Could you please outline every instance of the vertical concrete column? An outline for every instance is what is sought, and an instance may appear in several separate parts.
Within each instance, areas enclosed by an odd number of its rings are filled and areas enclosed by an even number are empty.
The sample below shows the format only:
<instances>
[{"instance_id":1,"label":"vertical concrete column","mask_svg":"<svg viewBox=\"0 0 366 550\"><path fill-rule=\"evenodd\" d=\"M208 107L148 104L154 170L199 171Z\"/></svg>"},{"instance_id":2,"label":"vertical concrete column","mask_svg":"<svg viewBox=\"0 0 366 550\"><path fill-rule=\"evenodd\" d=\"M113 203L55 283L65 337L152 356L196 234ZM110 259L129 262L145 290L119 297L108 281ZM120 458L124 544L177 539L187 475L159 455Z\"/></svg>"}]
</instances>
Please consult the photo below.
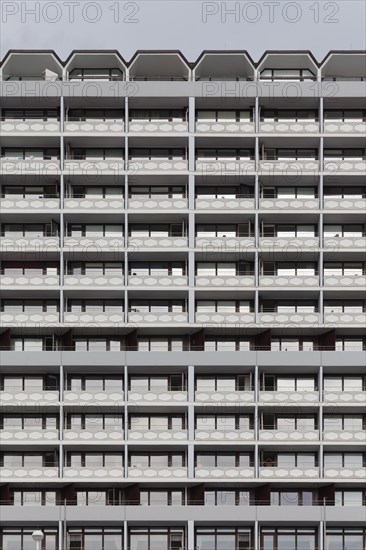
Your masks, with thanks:
<instances>
[{"instance_id":1,"label":"vertical concrete column","mask_svg":"<svg viewBox=\"0 0 366 550\"><path fill-rule=\"evenodd\" d=\"M63 288L64 284L64 276L65 266L63 249L65 233L64 216L64 210L65 190L63 170L64 170L64 139L63 135L64 129L64 120L65 114L64 97L61 95L60 102L60 170L61 168L59 186L60 202L59 237L60 249L59 266L60 296L59 294L60 306L59 319L62 324L64 321L64 292Z\"/></svg>"},{"instance_id":2,"label":"vertical concrete column","mask_svg":"<svg viewBox=\"0 0 366 550\"><path fill-rule=\"evenodd\" d=\"M188 245L189 249L188 258L188 285L189 289L188 294L188 323L194 323L195 317L195 293L194 289L195 281L195 254L194 250L195 246L195 135L195 97L189 97L188 102L188 130L189 134L188 141L188 169L189 173L188 180L188 194L187 192L189 214L188 217Z\"/></svg>"},{"instance_id":3,"label":"vertical concrete column","mask_svg":"<svg viewBox=\"0 0 366 550\"><path fill-rule=\"evenodd\" d=\"M125 479L129 478L128 477L128 422L129 418L128 417L129 413L128 404L129 406L128 397L128 367L129 366L125 365L123 370L124 382L124 394L125 398L124 413L124 438L125 442L124 451L124 471Z\"/></svg>"},{"instance_id":4,"label":"vertical concrete column","mask_svg":"<svg viewBox=\"0 0 366 550\"><path fill-rule=\"evenodd\" d=\"M194 522L193 520L189 520L187 523L187 550L195 550L195 545L194 526Z\"/></svg>"},{"instance_id":5,"label":"vertical concrete column","mask_svg":"<svg viewBox=\"0 0 366 550\"><path fill-rule=\"evenodd\" d=\"M124 134L125 162L124 164L125 168L124 185L124 210L125 214L124 229L125 238L124 236L124 281L125 285L124 296L124 322L128 324L128 276L129 266L128 243L128 212L129 200L128 196L129 178L129 143L128 139L129 123L129 97L124 97L124 108L125 110L124 125L125 123Z\"/></svg>"},{"instance_id":6,"label":"vertical concrete column","mask_svg":"<svg viewBox=\"0 0 366 550\"><path fill-rule=\"evenodd\" d=\"M188 400L188 460L187 464L188 472L188 478L193 479L194 477L194 431L195 427L194 410L194 387L195 389L194 381L195 371L194 366L190 365L188 368L187 386Z\"/></svg>"},{"instance_id":7,"label":"vertical concrete column","mask_svg":"<svg viewBox=\"0 0 366 550\"><path fill-rule=\"evenodd\" d=\"M59 397L60 401L59 414L59 438L60 442L59 449L59 477L63 477L64 465L64 452L63 448L64 428L64 381L65 383L64 376L64 369L61 363L59 372L60 388L60 392Z\"/></svg>"}]
</instances>

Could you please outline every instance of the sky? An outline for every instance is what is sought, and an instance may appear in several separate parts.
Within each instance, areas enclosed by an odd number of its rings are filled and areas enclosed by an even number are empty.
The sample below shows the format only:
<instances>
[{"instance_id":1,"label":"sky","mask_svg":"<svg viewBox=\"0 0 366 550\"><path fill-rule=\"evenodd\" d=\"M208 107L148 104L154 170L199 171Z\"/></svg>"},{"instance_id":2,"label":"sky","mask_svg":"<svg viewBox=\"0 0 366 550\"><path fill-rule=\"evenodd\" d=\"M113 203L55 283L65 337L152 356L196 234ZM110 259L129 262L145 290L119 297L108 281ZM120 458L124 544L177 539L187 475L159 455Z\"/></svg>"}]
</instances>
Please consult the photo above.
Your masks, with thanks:
<instances>
[{"instance_id":1,"label":"sky","mask_svg":"<svg viewBox=\"0 0 366 550\"><path fill-rule=\"evenodd\" d=\"M9 49L53 49L64 60L73 49L117 49L125 59L129 60L137 49L180 49L189 61L195 61L203 49L230 50L247 50L256 62L266 49L288 49L311 50L319 61L323 59L329 50L339 50L366 49L366 0L309 1L265 0L254 1L148 0L123 1L119 0L0 0L0 53L2 58Z\"/></svg>"}]
</instances>

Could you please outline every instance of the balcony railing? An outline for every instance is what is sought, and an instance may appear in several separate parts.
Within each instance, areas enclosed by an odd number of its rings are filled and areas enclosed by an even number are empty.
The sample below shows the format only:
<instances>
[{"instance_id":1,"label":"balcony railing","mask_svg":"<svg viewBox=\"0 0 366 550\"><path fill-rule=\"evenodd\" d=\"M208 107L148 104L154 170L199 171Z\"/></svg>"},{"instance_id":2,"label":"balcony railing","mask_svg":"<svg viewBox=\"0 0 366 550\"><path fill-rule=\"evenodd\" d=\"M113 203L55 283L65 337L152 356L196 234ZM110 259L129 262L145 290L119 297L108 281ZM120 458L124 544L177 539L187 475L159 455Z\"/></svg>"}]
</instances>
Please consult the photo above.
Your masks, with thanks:
<instances>
[{"instance_id":1,"label":"balcony railing","mask_svg":"<svg viewBox=\"0 0 366 550\"><path fill-rule=\"evenodd\" d=\"M128 467L128 478L143 478L147 479L162 478L187 478L187 468L184 466L179 467L177 466L169 466L165 463L162 462L161 464L154 462L154 465L148 466L136 462L136 463Z\"/></svg>"},{"instance_id":2,"label":"balcony railing","mask_svg":"<svg viewBox=\"0 0 366 550\"><path fill-rule=\"evenodd\" d=\"M124 312L116 308L108 311L100 312L87 312L89 311L81 312L65 312L64 317L64 322L67 323L79 325L82 325L90 323L95 323L99 326L101 325L110 326L114 326L119 325L124 323Z\"/></svg>"},{"instance_id":3,"label":"balcony railing","mask_svg":"<svg viewBox=\"0 0 366 550\"><path fill-rule=\"evenodd\" d=\"M119 133L119 134L124 132L124 121L121 119L95 119L89 118L85 120L78 118L70 118L64 122L64 132L72 134L108 134Z\"/></svg>"},{"instance_id":4,"label":"balcony railing","mask_svg":"<svg viewBox=\"0 0 366 550\"><path fill-rule=\"evenodd\" d=\"M260 429L259 434L259 439L262 441L319 441L319 431L315 429L303 429L299 430L293 429L289 427L287 428L280 427L268 429L264 428Z\"/></svg>"},{"instance_id":5,"label":"balcony railing","mask_svg":"<svg viewBox=\"0 0 366 550\"><path fill-rule=\"evenodd\" d=\"M366 430L360 429L346 429L342 430L336 429L332 430L329 428L323 430L323 440L327 441L331 441L354 442L352 443L359 442L365 444L366 442Z\"/></svg>"},{"instance_id":6,"label":"balcony railing","mask_svg":"<svg viewBox=\"0 0 366 550\"><path fill-rule=\"evenodd\" d=\"M319 161L316 159L285 159L281 160L261 160L260 162L259 169L260 173L264 175L274 173L278 173L282 175L291 174L301 175L302 173L313 174L319 172Z\"/></svg>"},{"instance_id":7,"label":"balcony railing","mask_svg":"<svg viewBox=\"0 0 366 550\"><path fill-rule=\"evenodd\" d=\"M183 236L172 236L168 235L164 236L142 236L140 237L135 235L128 238L128 247L134 250L141 248L152 248L150 249L158 248L165 249L170 248L175 249L180 248L180 249L188 247L188 241L187 237Z\"/></svg>"},{"instance_id":8,"label":"balcony railing","mask_svg":"<svg viewBox=\"0 0 366 550\"><path fill-rule=\"evenodd\" d=\"M195 313L195 319L196 323L235 323L255 323L255 314L250 312L219 312L221 311L213 312L205 312L201 311Z\"/></svg>"},{"instance_id":9,"label":"balcony railing","mask_svg":"<svg viewBox=\"0 0 366 550\"><path fill-rule=\"evenodd\" d=\"M95 158L75 157L73 158L67 158L64 163L64 172L69 175L76 174L84 175L93 174L106 174L115 175L124 173L125 167L125 161L121 158Z\"/></svg>"},{"instance_id":10,"label":"balcony railing","mask_svg":"<svg viewBox=\"0 0 366 550\"><path fill-rule=\"evenodd\" d=\"M188 132L188 122L183 120L163 120L165 119L157 120L134 119L129 121L129 132L134 133L140 133L149 134L160 133L165 134L174 133L183 133Z\"/></svg>"},{"instance_id":11,"label":"balcony railing","mask_svg":"<svg viewBox=\"0 0 366 550\"><path fill-rule=\"evenodd\" d=\"M49 196L46 198L42 196L30 195L21 196L13 195L9 195L1 198L1 209L5 211L6 210L14 210L19 211L26 210L30 210L33 212L35 210L47 210L45 211L60 209L60 199L56 196L53 197Z\"/></svg>"},{"instance_id":12,"label":"balcony railing","mask_svg":"<svg viewBox=\"0 0 366 550\"><path fill-rule=\"evenodd\" d=\"M298 134L313 134L319 132L319 124L318 120L314 119L302 120L287 120L285 119L277 121L267 120L262 118L260 125L260 133L287 134L291 134L291 136Z\"/></svg>"},{"instance_id":13,"label":"balcony railing","mask_svg":"<svg viewBox=\"0 0 366 550\"><path fill-rule=\"evenodd\" d=\"M186 275L169 275L166 271L158 272L160 271L155 271L150 274L141 274L137 272L129 275L128 282L128 286L138 286L142 285L151 287L152 286L168 287L172 286L177 287L187 286L188 282L188 279Z\"/></svg>"},{"instance_id":14,"label":"balcony railing","mask_svg":"<svg viewBox=\"0 0 366 550\"><path fill-rule=\"evenodd\" d=\"M314 390L300 391L283 391L279 390L275 391L262 390L259 394L259 401L266 404L278 404L285 405L311 404L318 403L320 398L319 396L319 392Z\"/></svg>"},{"instance_id":15,"label":"balcony railing","mask_svg":"<svg viewBox=\"0 0 366 550\"><path fill-rule=\"evenodd\" d=\"M216 121L206 120L201 119L196 121L196 132L199 133L203 132L207 134L207 133L211 133L216 135L225 134L231 134L253 133L255 130L255 126L253 121L247 120L238 121L234 120L220 120Z\"/></svg>"},{"instance_id":16,"label":"balcony railing","mask_svg":"<svg viewBox=\"0 0 366 550\"><path fill-rule=\"evenodd\" d=\"M26 310L22 312L16 309L12 310L13 309L8 308L0 313L0 324L4 325L11 324L18 326L22 324L37 324L60 323L60 317L59 312L52 312L42 311L41 309L37 311L33 310Z\"/></svg>"},{"instance_id":17,"label":"balcony railing","mask_svg":"<svg viewBox=\"0 0 366 550\"><path fill-rule=\"evenodd\" d=\"M254 210L254 199L250 197L246 196L237 195L232 197L209 197L205 198L198 196L196 197L195 208L198 210L221 210L225 209L234 210Z\"/></svg>"},{"instance_id":18,"label":"balcony railing","mask_svg":"<svg viewBox=\"0 0 366 550\"><path fill-rule=\"evenodd\" d=\"M7 480L11 478L14 480L19 480L19 482L24 482L25 479L28 478L35 482L39 481L40 477L45 480L51 480L57 478L59 474L59 468L55 466L41 466L35 462L34 464L30 463L25 466L6 466L0 467L0 475L2 480Z\"/></svg>"},{"instance_id":19,"label":"balcony railing","mask_svg":"<svg viewBox=\"0 0 366 550\"><path fill-rule=\"evenodd\" d=\"M358 237L350 236L351 237L345 236L333 236L329 237L327 235L324 239L324 248L328 250L332 250L336 251L340 249L340 250L357 249L364 250L366 246L366 238L362 236Z\"/></svg>"},{"instance_id":20,"label":"balcony railing","mask_svg":"<svg viewBox=\"0 0 366 550\"><path fill-rule=\"evenodd\" d=\"M229 236L217 237L204 237L200 236L195 238L195 247L204 251L211 251L211 252L224 250L243 251L250 249L255 250L255 242L254 237L233 237Z\"/></svg>"},{"instance_id":21,"label":"balcony railing","mask_svg":"<svg viewBox=\"0 0 366 550\"><path fill-rule=\"evenodd\" d=\"M187 436L188 434L187 430L175 428L173 429L168 429L163 426L151 428L147 430L139 429L133 427L133 418L131 421L132 424L130 430L129 428L128 437L129 441L146 441L153 442L157 441L161 442L174 440L175 441L183 441L187 440Z\"/></svg>"},{"instance_id":22,"label":"balcony railing","mask_svg":"<svg viewBox=\"0 0 366 550\"><path fill-rule=\"evenodd\" d=\"M312 250L310 251L318 250L319 246L319 238L311 235L307 237L298 237L292 236L286 237L276 236L270 237L261 235L259 245L261 249L284 249L289 252L291 249L298 250Z\"/></svg>"},{"instance_id":23,"label":"balcony railing","mask_svg":"<svg viewBox=\"0 0 366 550\"><path fill-rule=\"evenodd\" d=\"M23 135L28 133L33 135L40 134L44 134L60 132L60 124L59 119L53 118L48 119L40 118L23 118L13 117L11 118L1 119L0 129L1 135L20 133L18 135Z\"/></svg>"},{"instance_id":24,"label":"balcony railing","mask_svg":"<svg viewBox=\"0 0 366 550\"><path fill-rule=\"evenodd\" d=\"M143 323L141 324L150 323L169 323L173 324L188 323L188 313L183 311L181 312L171 312L167 311L163 312L146 312L135 310L134 312L133 310L128 313L128 321L132 323Z\"/></svg>"},{"instance_id":25,"label":"balcony railing","mask_svg":"<svg viewBox=\"0 0 366 550\"><path fill-rule=\"evenodd\" d=\"M1 250L4 252L21 252L34 251L47 253L53 250L55 251L59 250L59 237L55 236L54 237L48 236L23 236L25 237L12 236L8 234L1 238Z\"/></svg>"},{"instance_id":26,"label":"balcony railing","mask_svg":"<svg viewBox=\"0 0 366 550\"><path fill-rule=\"evenodd\" d=\"M102 211L109 210L114 211L124 209L124 199L121 195L109 196L104 197L102 196L87 195L89 196L77 197L77 196L66 198L64 203L64 207L66 210L69 209L73 211L79 210L83 211L90 210Z\"/></svg>"},{"instance_id":27,"label":"balcony railing","mask_svg":"<svg viewBox=\"0 0 366 550\"><path fill-rule=\"evenodd\" d=\"M272 210L276 211L283 210L315 210L319 209L319 199L314 197L305 198L303 197L299 198L283 197L279 197L275 198L260 198L259 205L260 209L267 210Z\"/></svg>"},{"instance_id":28,"label":"balcony railing","mask_svg":"<svg viewBox=\"0 0 366 550\"><path fill-rule=\"evenodd\" d=\"M351 133L356 134L365 135L366 131L366 125L365 121L352 119L340 120L336 120L326 119L324 122L324 133L335 134L339 133L343 134L345 133L349 134Z\"/></svg>"},{"instance_id":29,"label":"balcony railing","mask_svg":"<svg viewBox=\"0 0 366 550\"><path fill-rule=\"evenodd\" d=\"M366 275L356 275L358 274L352 275L345 274L343 275L324 275L324 286L329 287L350 287L365 288L366 284Z\"/></svg>"},{"instance_id":30,"label":"balcony railing","mask_svg":"<svg viewBox=\"0 0 366 550\"><path fill-rule=\"evenodd\" d=\"M351 325L356 324L365 325L365 313L360 311L361 312L344 311L346 312L330 312L328 311L324 313L324 322L332 324L340 324Z\"/></svg>"},{"instance_id":31,"label":"balcony railing","mask_svg":"<svg viewBox=\"0 0 366 550\"><path fill-rule=\"evenodd\" d=\"M366 391L362 391L356 388L353 390L349 389L341 391L337 390L332 391L330 390L324 390L323 395L323 402L334 404L335 403L351 405L364 405L366 401Z\"/></svg>"},{"instance_id":32,"label":"balcony railing","mask_svg":"<svg viewBox=\"0 0 366 550\"><path fill-rule=\"evenodd\" d=\"M365 174L366 168L366 163L365 159L356 159L352 158L338 159L324 158L324 166L323 170L326 175L334 175L344 173L348 173Z\"/></svg>"},{"instance_id":33,"label":"balcony railing","mask_svg":"<svg viewBox=\"0 0 366 550\"><path fill-rule=\"evenodd\" d=\"M203 466L196 466L195 471L195 478L205 479L209 478L216 479L249 479L254 478L254 468L250 466L219 466L215 467Z\"/></svg>"},{"instance_id":34,"label":"balcony railing","mask_svg":"<svg viewBox=\"0 0 366 550\"><path fill-rule=\"evenodd\" d=\"M324 478L332 478L336 479L338 483L342 480L348 480L355 479L364 481L366 477L366 467L346 466L342 467L336 466L328 466L330 465L324 467Z\"/></svg>"},{"instance_id":35,"label":"balcony railing","mask_svg":"<svg viewBox=\"0 0 366 550\"><path fill-rule=\"evenodd\" d=\"M68 466L64 468L64 478L71 479L87 479L91 478L96 479L119 479L124 478L124 468L120 465L105 467L98 464L89 464L84 467L78 466Z\"/></svg>"},{"instance_id":36,"label":"balcony railing","mask_svg":"<svg viewBox=\"0 0 366 550\"><path fill-rule=\"evenodd\" d=\"M84 429L74 427L70 429L65 429L63 435L63 439L67 441L73 441L82 443L90 441L94 443L98 441L104 442L107 441L113 442L117 441L120 442L124 440L124 433L123 428L119 425L109 425L104 428L101 426L91 424L93 423L88 423Z\"/></svg>"},{"instance_id":37,"label":"balcony railing","mask_svg":"<svg viewBox=\"0 0 366 550\"><path fill-rule=\"evenodd\" d=\"M284 479L288 478L299 479L308 479L310 478L315 479L319 477L319 469L317 466L305 465L301 467L299 466L294 466L290 463L279 466L263 463L259 469L259 477L269 479Z\"/></svg>"},{"instance_id":38,"label":"balcony railing","mask_svg":"<svg viewBox=\"0 0 366 550\"><path fill-rule=\"evenodd\" d=\"M324 209L329 210L351 210L366 211L366 197L358 198L349 197L345 196L341 198L340 197L324 196Z\"/></svg>"},{"instance_id":39,"label":"balcony railing","mask_svg":"<svg viewBox=\"0 0 366 550\"><path fill-rule=\"evenodd\" d=\"M19 429L19 427L5 427L0 430L0 440L3 445L6 442L37 442L42 441L43 444L49 441L55 441L59 439L59 432L56 428L52 428L42 429L41 420L38 425L30 426L25 428Z\"/></svg>"},{"instance_id":40,"label":"balcony railing","mask_svg":"<svg viewBox=\"0 0 366 550\"><path fill-rule=\"evenodd\" d=\"M93 236L77 237L69 236L64 238L64 249L68 249L70 251L80 251L89 252L90 254L98 252L106 252L123 253L125 243L123 235L116 235L115 237L109 236Z\"/></svg>"},{"instance_id":41,"label":"balcony railing","mask_svg":"<svg viewBox=\"0 0 366 550\"><path fill-rule=\"evenodd\" d=\"M198 158L196 161L195 170L206 175L212 175L224 173L235 173L239 175L244 175L248 173L255 173L255 164L254 160L250 159L228 159L226 158L220 159Z\"/></svg>"},{"instance_id":42,"label":"balcony railing","mask_svg":"<svg viewBox=\"0 0 366 550\"><path fill-rule=\"evenodd\" d=\"M211 286L216 287L240 287L244 286L248 287L256 285L255 284L254 276L246 275L196 275L196 286L203 286L207 287Z\"/></svg>"},{"instance_id":43,"label":"balcony railing","mask_svg":"<svg viewBox=\"0 0 366 550\"><path fill-rule=\"evenodd\" d=\"M201 388L195 391L195 402L228 404L231 403L254 403L254 392L249 390L213 390L209 387L206 388Z\"/></svg>"},{"instance_id":44,"label":"balcony railing","mask_svg":"<svg viewBox=\"0 0 366 550\"><path fill-rule=\"evenodd\" d=\"M310 286L314 287L319 286L319 276L314 274L315 275L281 275L271 274L267 273L260 276L260 285L264 287L274 286L278 288L279 287L284 287L289 286L293 288L298 288L303 287Z\"/></svg>"},{"instance_id":45,"label":"balcony railing","mask_svg":"<svg viewBox=\"0 0 366 550\"><path fill-rule=\"evenodd\" d=\"M30 386L23 390L18 387L7 386L2 390L0 392L0 403L3 405L17 405L21 404L25 406L44 405L53 403L57 404L59 400L59 390L43 389L38 386L31 387Z\"/></svg>"},{"instance_id":46,"label":"balcony railing","mask_svg":"<svg viewBox=\"0 0 366 550\"><path fill-rule=\"evenodd\" d=\"M29 158L25 159L2 158L0 161L0 170L3 175L13 175L32 174L48 176L54 175L55 176L60 174L60 161L57 159Z\"/></svg>"},{"instance_id":47,"label":"balcony railing","mask_svg":"<svg viewBox=\"0 0 366 550\"><path fill-rule=\"evenodd\" d=\"M259 312L258 317L258 322L265 324L287 324L291 323L312 324L319 324L321 318L319 313L314 311L314 312L289 311L285 311L281 310L280 312L276 311L271 311Z\"/></svg>"},{"instance_id":48,"label":"balcony railing","mask_svg":"<svg viewBox=\"0 0 366 550\"><path fill-rule=\"evenodd\" d=\"M64 285L67 286L96 287L100 287L107 288L111 286L114 287L124 287L124 277L123 273L118 271L114 274L110 273L103 274L100 270L88 270L87 274L69 274L65 275L64 280Z\"/></svg>"},{"instance_id":49,"label":"balcony railing","mask_svg":"<svg viewBox=\"0 0 366 550\"><path fill-rule=\"evenodd\" d=\"M114 389L89 389L84 391L78 390L64 390L64 402L68 404L73 404L77 405L81 404L86 405L90 404L117 405L123 405L125 398L124 391L117 387Z\"/></svg>"},{"instance_id":50,"label":"balcony railing","mask_svg":"<svg viewBox=\"0 0 366 550\"><path fill-rule=\"evenodd\" d=\"M232 428L228 427L213 428L208 425L207 428L202 427L196 428L195 433L195 440L199 441L203 441L207 440L212 441L250 441L254 440L254 430L246 429L245 428L237 429Z\"/></svg>"},{"instance_id":51,"label":"balcony railing","mask_svg":"<svg viewBox=\"0 0 366 550\"><path fill-rule=\"evenodd\" d=\"M187 209L188 205L186 197L172 197L168 195L160 195L156 194L146 195L139 194L137 195L130 195L128 202L128 208L133 210L138 209L144 209L153 211L156 210L170 210Z\"/></svg>"},{"instance_id":52,"label":"balcony railing","mask_svg":"<svg viewBox=\"0 0 366 550\"><path fill-rule=\"evenodd\" d=\"M128 391L128 403L137 403L141 402L148 403L185 403L187 400L187 392L184 390L169 390L163 387L161 389L157 389L143 391L131 390Z\"/></svg>"},{"instance_id":53,"label":"balcony railing","mask_svg":"<svg viewBox=\"0 0 366 550\"><path fill-rule=\"evenodd\" d=\"M13 286L18 288L35 287L40 287L44 286L48 288L50 287L54 287L59 285L59 274L40 275L24 274L20 274L16 271L6 270L6 273L0 275L0 288L12 287Z\"/></svg>"},{"instance_id":54,"label":"balcony railing","mask_svg":"<svg viewBox=\"0 0 366 550\"><path fill-rule=\"evenodd\" d=\"M157 157L149 159L137 158L130 158L128 165L129 173L133 175L141 172L145 172L149 173L154 172L161 172L165 173L174 172L186 172L188 169L188 164L187 160L178 158L174 159L166 159Z\"/></svg>"}]
</instances>

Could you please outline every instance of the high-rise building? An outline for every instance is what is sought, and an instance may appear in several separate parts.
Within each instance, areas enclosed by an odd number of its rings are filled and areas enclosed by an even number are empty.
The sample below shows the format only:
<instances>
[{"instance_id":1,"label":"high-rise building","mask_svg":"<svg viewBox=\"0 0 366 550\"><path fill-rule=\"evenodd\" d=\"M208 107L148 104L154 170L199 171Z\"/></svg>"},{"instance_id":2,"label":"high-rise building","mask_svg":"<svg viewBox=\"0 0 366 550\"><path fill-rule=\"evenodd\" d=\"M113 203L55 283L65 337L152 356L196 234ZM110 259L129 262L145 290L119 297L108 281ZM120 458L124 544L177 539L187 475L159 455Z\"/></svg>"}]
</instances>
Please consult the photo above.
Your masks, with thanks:
<instances>
[{"instance_id":1,"label":"high-rise building","mask_svg":"<svg viewBox=\"0 0 366 550\"><path fill-rule=\"evenodd\" d=\"M178 52L137 52L128 64L116 51L74 51L64 63L51 51L9 51L1 63L1 130L0 422L0 549L32 550L34 530L43 531L42 550L364 550L366 538L366 385L365 364L366 52L330 52L320 64L309 52L268 52L255 64L246 52L205 52L192 64Z\"/></svg>"}]
</instances>

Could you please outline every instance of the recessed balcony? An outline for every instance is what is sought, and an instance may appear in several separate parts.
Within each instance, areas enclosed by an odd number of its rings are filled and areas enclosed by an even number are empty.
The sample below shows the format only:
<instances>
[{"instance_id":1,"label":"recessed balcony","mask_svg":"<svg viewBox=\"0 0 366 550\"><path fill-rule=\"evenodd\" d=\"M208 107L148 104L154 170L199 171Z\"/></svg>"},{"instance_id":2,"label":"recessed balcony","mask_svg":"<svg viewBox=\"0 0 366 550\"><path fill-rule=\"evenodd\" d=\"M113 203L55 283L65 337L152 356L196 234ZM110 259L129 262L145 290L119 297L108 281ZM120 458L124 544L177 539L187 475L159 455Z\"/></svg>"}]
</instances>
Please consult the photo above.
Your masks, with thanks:
<instances>
[{"instance_id":1,"label":"recessed balcony","mask_svg":"<svg viewBox=\"0 0 366 550\"><path fill-rule=\"evenodd\" d=\"M64 174L71 175L77 174L84 175L92 174L117 175L124 173L125 168L124 153L124 149L110 148L76 148L69 151L64 162Z\"/></svg>"},{"instance_id":2,"label":"recessed balcony","mask_svg":"<svg viewBox=\"0 0 366 550\"><path fill-rule=\"evenodd\" d=\"M204 175L219 175L223 173L234 173L243 176L247 174L255 172L255 162L252 156L245 157L235 156L230 157L228 156L223 156L209 155L207 152L204 156L196 155L195 171Z\"/></svg>"},{"instance_id":3,"label":"recessed balcony","mask_svg":"<svg viewBox=\"0 0 366 550\"><path fill-rule=\"evenodd\" d=\"M224 110L198 110L196 114L196 132L201 133L219 135L229 135L254 133L255 129L255 125L250 110Z\"/></svg>"}]
</instances>

